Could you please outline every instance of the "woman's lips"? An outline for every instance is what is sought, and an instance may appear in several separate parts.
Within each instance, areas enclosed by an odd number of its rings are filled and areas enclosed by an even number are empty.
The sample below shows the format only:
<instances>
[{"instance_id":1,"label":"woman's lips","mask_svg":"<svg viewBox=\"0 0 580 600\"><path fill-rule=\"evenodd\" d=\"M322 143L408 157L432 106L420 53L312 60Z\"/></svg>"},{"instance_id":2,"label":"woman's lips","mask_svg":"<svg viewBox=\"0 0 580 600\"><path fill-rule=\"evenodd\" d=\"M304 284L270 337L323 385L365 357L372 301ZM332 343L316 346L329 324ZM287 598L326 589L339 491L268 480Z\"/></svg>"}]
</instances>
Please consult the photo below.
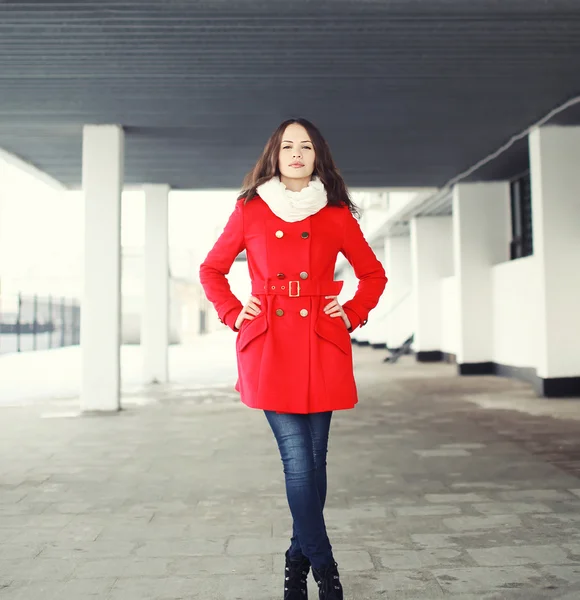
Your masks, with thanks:
<instances>
[{"instance_id":1,"label":"woman's lips","mask_svg":"<svg viewBox=\"0 0 580 600\"><path fill-rule=\"evenodd\" d=\"M303 164L299 163L294 163L289 166L296 168L300 168L304 166Z\"/></svg>"}]
</instances>

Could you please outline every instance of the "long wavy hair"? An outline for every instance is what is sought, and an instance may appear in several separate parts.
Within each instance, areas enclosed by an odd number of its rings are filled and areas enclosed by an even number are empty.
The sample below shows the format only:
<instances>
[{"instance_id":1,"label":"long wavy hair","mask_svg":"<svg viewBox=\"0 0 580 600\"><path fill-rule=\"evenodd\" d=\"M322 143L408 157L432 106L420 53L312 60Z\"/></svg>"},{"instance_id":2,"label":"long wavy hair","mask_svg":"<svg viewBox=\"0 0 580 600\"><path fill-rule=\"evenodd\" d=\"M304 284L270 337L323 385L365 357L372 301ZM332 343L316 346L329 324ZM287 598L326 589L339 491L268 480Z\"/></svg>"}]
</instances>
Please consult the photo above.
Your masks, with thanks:
<instances>
[{"instance_id":1,"label":"long wavy hair","mask_svg":"<svg viewBox=\"0 0 580 600\"><path fill-rule=\"evenodd\" d=\"M327 194L328 206L347 206L354 215L359 216L359 210L350 197L346 185L333 160L328 144L317 127L307 120L302 118L294 118L282 122L273 133L267 142L259 159L251 171L245 176L238 199L245 199L246 203L255 197L257 187L276 176L281 176L278 164L280 148L284 132L289 125L295 123L302 125L308 133L313 144L315 152L315 162L312 177L318 176L323 184Z\"/></svg>"}]
</instances>

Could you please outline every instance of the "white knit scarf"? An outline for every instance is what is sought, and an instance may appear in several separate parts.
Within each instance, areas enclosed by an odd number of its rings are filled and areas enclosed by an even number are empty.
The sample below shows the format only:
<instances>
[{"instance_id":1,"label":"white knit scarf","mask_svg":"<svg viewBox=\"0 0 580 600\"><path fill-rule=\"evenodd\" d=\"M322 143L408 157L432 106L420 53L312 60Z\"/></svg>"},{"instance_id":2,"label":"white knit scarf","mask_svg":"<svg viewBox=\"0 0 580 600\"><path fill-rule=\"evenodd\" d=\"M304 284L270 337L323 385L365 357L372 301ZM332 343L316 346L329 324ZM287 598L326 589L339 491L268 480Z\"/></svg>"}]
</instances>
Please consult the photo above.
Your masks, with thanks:
<instances>
[{"instance_id":1,"label":"white knit scarf","mask_svg":"<svg viewBox=\"0 0 580 600\"><path fill-rule=\"evenodd\" d=\"M327 195L323 184L317 176L313 177L307 186L297 193L287 189L277 175L257 188L257 193L266 203L275 215L287 222L299 222L315 214L327 205Z\"/></svg>"}]
</instances>

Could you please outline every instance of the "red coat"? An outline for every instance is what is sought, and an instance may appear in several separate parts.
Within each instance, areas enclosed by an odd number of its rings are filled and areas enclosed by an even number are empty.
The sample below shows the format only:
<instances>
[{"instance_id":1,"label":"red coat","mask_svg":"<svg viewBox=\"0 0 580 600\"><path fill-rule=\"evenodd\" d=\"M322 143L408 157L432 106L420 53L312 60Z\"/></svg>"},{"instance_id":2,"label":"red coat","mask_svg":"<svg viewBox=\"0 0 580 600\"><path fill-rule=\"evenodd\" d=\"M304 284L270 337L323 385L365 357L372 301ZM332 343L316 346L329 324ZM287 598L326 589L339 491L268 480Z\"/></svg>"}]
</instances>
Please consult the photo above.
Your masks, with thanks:
<instances>
[{"instance_id":1,"label":"red coat","mask_svg":"<svg viewBox=\"0 0 580 600\"><path fill-rule=\"evenodd\" d=\"M342 252L354 268L359 284L354 297L343 305L353 329L366 323L369 311L376 306L387 282L383 267L366 241L357 221L346 207L325 207L314 215L299 222L289 223L275 216L265 202L257 196L246 204L239 200L223 232L200 267L200 279L207 297L214 305L222 322L235 331L235 321L244 306L232 293L226 277L236 256L245 248L252 285L252 293L261 300L261 313L253 320L244 320L236 340L238 379L236 386L243 403L250 407L288 413L309 413L353 408L358 401L353 371L351 339L346 326L341 317L329 317L322 310L330 301L324 295L338 295L343 282L333 281L337 254Z\"/></svg>"}]
</instances>

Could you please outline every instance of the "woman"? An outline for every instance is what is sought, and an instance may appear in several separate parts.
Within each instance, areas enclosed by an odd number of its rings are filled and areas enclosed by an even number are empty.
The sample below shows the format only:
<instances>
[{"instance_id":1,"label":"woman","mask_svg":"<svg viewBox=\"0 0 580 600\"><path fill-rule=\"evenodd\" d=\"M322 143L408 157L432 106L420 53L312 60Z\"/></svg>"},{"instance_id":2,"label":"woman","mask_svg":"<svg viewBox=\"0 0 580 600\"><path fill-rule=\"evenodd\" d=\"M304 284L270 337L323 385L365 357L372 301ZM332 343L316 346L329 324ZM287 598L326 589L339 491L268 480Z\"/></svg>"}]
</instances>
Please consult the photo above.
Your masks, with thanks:
<instances>
[{"instance_id":1,"label":"woman","mask_svg":"<svg viewBox=\"0 0 580 600\"><path fill-rule=\"evenodd\" d=\"M353 408L357 402L349 332L365 324L369 311L376 306L387 282L383 268L365 239L353 214L357 212L332 158L328 145L317 128L305 119L294 119L283 122L273 133L253 170L247 176L234 210L224 230L200 268L200 280L221 321L238 333L236 344L239 377L236 386L246 406L263 410L275 437L284 467L287 497L293 520L293 534L286 555L284 600L306 600L306 580L311 565L319 588L319 599L343 600L343 591L322 515L327 491L326 456L332 411ZM235 258L245 248L252 284L250 297L245 306L233 295L226 277ZM352 265L360 283L353 298L342 305L336 300L344 282L334 281L335 261L341 251Z\"/></svg>"}]
</instances>

